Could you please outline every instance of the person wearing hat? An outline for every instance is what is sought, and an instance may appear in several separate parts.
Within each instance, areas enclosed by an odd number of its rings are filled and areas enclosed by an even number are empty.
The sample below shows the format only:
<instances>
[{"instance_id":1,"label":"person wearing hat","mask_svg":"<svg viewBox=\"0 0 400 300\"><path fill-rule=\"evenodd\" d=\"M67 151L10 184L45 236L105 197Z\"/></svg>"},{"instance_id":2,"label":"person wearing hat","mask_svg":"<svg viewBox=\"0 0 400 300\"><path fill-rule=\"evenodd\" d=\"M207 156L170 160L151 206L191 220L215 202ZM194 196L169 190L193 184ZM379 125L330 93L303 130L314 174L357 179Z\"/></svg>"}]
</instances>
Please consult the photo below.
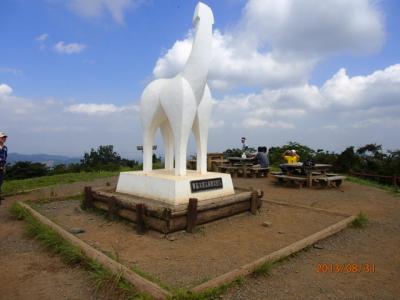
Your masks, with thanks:
<instances>
[{"instance_id":1,"label":"person wearing hat","mask_svg":"<svg viewBox=\"0 0 400 300\"><path fill-rule=\"evenodd\" d=\"M283 159L284 159L286 163L290 164L294 164L299 162L300 158L301 157L297 154L296 150L292 149L293 150L286 150L283 154Z\"/></svg>"},{"instance_id":2,"label":"person wearing hat","mask_svg":"<svg viewBox=\"0 0 400 300\"><path fill-rule=\"evenodd\" d=\"M285 161L285 163L280 165L280 168L283 173L288 173L288 167L285 164L296 164L297 163L300 161L300 157L297 153L296 150L292 149L293 150L286 150L283 154L282 156Z\"/></svg>"},{"instance_id":3,"label":"person wearing hat","mask_svg":"<svg viewBox=\"0 0 400 300\"><path fill-rule=\"evenodd\" d=\"M8 150L5 144L6 138L7 140L7 136L5 133L1 132L0 133L0 205L2 200L3 199L1 195L1 188L3 181L6 165L7 154L7 150Z\"/></svg>"}]
</instances>

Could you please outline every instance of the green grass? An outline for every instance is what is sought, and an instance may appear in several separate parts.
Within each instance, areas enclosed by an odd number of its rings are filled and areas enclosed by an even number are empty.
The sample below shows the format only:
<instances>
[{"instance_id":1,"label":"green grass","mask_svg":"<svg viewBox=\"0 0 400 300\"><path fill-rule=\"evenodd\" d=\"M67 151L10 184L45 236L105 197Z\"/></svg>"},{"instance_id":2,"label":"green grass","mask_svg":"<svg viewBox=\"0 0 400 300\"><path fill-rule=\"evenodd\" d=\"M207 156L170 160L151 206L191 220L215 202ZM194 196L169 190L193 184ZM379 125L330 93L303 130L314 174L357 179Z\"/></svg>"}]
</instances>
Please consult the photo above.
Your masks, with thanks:
<instances>
[{"instance_id":1,"label":"green grass","mask_svg":"<svg viewBox=\"0 0 400 300\"><path fill-rule=\"evenodd\" d=\"M58 254L70 265L79 265L89 271L95 293L101 292L103 297L105 295L109 298L115 298L145 300L153 299L150 296L139 292L119 274L114 274L110 272L97 262L85 256L79 248L66 241L56 232L47 226L39 222L27 211L17 203L13 203L10 209L10 213L17 219L25 219L27 226L27 233L32 237L36 239L52 252ZM140 275L158 284L165 289L170 291L173 295L169 300L212 300L221 299L221 295L229 288L235 286L241 286L244 279L240 277L231 283L214 288L209 289L202 293L193 293L186 289L174 289L164 284L157 279L146 273L134 267L133 270ZM109 252L107 255L119 261L118 254Z\"/></svg>"},{"instance_id":2,"label":"green grass","mask_svg":"<svg viewBox=\"0 0 400 300\"><path fill-rule=\"evenodd\" d=\"M234 286L242 286L244 281L242 277L240 277L235 280L229 284L225 284L214 288L211 288L201 293L194 293L188 290L184 289L180 289L176 290L174 294L169 300L215 300L220 299L222 298L222 294L224 293L230 288Z\"/></svg>"},{"instance_id":3,"label":"green grass","mask_svg":"<svg viewBox=\"0 0 400 300\"><path fill-rule=\"evenodd\" d=\"M65 261L70 265L79 265L89 271L95 292L101 292L111 298L118 297L116 298L145 300L152 299L151 297L143 293L139 293L136 289L119 274L114 274L107 270L97 262L85 256L79 248L66 241L56 232L47 226L42 224L32 217L29 212L28 212L17 203L13 203L10 209L11 214L18 219L25 219L27 226L27 233L31 236L36 239L48 249L53 252L62 256Z\"/></svg>"},{"instance_id":4,"label":"green grass","mask_svg":"<svg viewBox=\"0 0 400 300\"><path fill-rule=\"evenodd\" d=\"M350 176L346 176L347 180L354 183L360 184L377 188L385 190L394 194L397 196L400 196L400 188L398 187L383 184L370 180L363 179L356 177Z\"/></svg>"},{"instance_id":5,"label":"green grass","mask_svg":"<svg viewBox=\"0 0 400 300\"><path fill-rule=\"evenodd\" d=\"M101 171L97 172L90 172L70 173L48 176L39 177L27 179L17 180L5 180L1 191L6 195L12 195L20 193L28 192L35 189L69 183L80 182L85 182L94 180L94 179L110 177L118 175L121 171ZM126 172L126 169L122 170Z\"/></svg>"},{"instance_id":6,"label":"green grass","mask_svg":"<svg viewBox=\"0 0 400 300\"><path fill-rule=\"evenodd\" d=\"M353 228L363 228L369 223L369 219L368 219L367 215L361 212L360 212L354 220L352 221L351 226Z\"/></svg>"},{"instance_id":7,"label":"green grass","mask_svg":"<svg viewBox=\"0 0 400 300\"><path fill-rule=\"evenodd\" d=\"M256 277L262 276L266 276L270 275L271 272L274 264L268 261L264 263L256 268L253 272L253 276Z\"/></svg>"}]
</instances>

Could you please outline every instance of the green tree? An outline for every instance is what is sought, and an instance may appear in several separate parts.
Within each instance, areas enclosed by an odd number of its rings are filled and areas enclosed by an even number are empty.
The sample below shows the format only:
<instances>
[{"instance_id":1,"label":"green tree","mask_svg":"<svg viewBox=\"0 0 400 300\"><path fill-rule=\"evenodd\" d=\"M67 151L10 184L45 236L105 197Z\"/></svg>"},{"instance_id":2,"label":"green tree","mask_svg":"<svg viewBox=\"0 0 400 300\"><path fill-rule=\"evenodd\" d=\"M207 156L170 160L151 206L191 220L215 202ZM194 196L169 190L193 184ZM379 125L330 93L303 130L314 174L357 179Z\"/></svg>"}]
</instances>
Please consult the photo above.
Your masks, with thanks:
<instances>
[{"instance_id":1,"label":"green tree","mask_svg":"<svg viewBox=\"0 0 400 300\"><path fill-rule=\"evenodd\" d=\"M18 162L14 163L16 164L6 166L6 179L23 179L43 176L47 175L49 171L47 166L45 164L39 163L35 163L28 161L22 161Z\"/></svg>"},{"instance_id":2,"label":"green tree","mask_svg":"<svg viewBox=\"0 0 400 300\"><path fill-rule=\"evenodd\" d=\"M359 157L356 154L354 150L354 146L352 146L347 148L339 155L336 164L337 169L342 172L347 172L351 170L357 170L359 169L360 161Z\"/></svg>"},{"instance_id":3,"label":"green tree","mask_svg":"<svg viewBox=\"0 0 400 300\"><path fill-rule=\"evenodd\" d=\"M120 164L121 158L119 154L115 152L112 145L102 145L96 150L92 148L90 152L88 153L85 152L82 160L81 161L81 166L86 170L117 170L120 168Z\"/></svg>"}]
</instances>

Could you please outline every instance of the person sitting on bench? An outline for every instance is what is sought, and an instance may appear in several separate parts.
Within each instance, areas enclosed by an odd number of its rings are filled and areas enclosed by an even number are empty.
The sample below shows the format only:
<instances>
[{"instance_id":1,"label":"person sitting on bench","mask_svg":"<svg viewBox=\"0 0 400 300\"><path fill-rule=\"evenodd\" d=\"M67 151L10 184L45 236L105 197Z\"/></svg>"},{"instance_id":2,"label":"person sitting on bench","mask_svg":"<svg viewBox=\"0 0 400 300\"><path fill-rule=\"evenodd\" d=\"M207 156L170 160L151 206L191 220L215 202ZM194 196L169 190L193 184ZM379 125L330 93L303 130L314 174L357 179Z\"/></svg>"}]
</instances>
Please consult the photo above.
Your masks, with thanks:
<instances>
[{"instance_id":1,"label":"person sitting on bench","mask_svg":"<svg viewBox=\"0 0 400 300\"><path fill-rule=\"evenodd\" d=\"M256 166L258 166L262 168L268 168L269 166L269 161L267 153L267 147L263 146L264 147L258 147L258 151L255 157L257 164Z\"/></svg>"},{"instance_id":2,"label":"person sitting on bench","mask_svg":"<svg viewBox=\"0 0 400 300\"><path fill-rule=\"evenodd\" d=\"M286 150L283 154L282 156L285 161L285 163L280 165L281 172L285 174L288 173L288 167L285 164L297 164L300 160L300 156L297 154L296 150L292 149L293 150Z\"/></svg>"}]
</instances>

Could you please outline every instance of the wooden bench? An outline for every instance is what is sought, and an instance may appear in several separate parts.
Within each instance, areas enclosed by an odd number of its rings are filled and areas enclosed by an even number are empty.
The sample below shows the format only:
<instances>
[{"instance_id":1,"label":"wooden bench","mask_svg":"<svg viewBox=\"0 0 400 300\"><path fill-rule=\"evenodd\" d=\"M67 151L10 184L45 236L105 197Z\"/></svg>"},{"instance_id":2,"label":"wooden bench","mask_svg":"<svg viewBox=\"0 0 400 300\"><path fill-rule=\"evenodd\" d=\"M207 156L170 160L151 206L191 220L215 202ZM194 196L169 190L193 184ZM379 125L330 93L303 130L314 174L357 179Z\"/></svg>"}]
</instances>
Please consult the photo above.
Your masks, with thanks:
<instances>
[{"instance_id":1,"label":"wooden bench","mask_svg":"<svg viewBox=\"0 0 400 300\"><path fill-rule=\"evenodd\" d=\"M255 167L251 167L247 169L247 175L254 178L257 177L267 177L269 172L269 167L261 167L257 166Z\"/></svg>"},{"instance_id":2,"label":"wooden bench","mask_svg":"<svg viewBox=\"0 0 400 300\"><path fill-rule=\"evenodd\" d=\"M326 177L322 178L318 178L318 180L323 186L332 185L334 184L335 187L339 187L342 183L343 180L347 178L346 177L341 175L333 174L331 174Z\"/></svg>"},{"instance_id":3,"label":"wooden bench","mask_svg":"<svg viewBox=\"0 0 400 300\"><path fill-rule=\"evenodd\" d=\"M294 176L286 175L274 174L273 176L277 179L278 183L281 183L288 182L293 184L300 188L301 188L306 184L307 180L307 178Z\"/></svg>"},{"instance_id":4,"label":"wooden bench","mask_svg":"<svg viewBox=\"0 0 400 300\"><path fill-rule=\"evenodd\" d=\"M272 175L284 175L284 173L280 171L273 171L269 173Z\"/></svg>"},{"instance_id":5,"label":"wooden bench","mask_svg":"<svg viewBox=\"0 0 400 300\"><path fill-rule=\"evenodd\" d=\"M218 166L218 171L223 173L227 173L231 174L232 177L238 177L238 172L239 168L235 166L227 165L220 165L222 166Z\"/></svg>"}]
</instances>

